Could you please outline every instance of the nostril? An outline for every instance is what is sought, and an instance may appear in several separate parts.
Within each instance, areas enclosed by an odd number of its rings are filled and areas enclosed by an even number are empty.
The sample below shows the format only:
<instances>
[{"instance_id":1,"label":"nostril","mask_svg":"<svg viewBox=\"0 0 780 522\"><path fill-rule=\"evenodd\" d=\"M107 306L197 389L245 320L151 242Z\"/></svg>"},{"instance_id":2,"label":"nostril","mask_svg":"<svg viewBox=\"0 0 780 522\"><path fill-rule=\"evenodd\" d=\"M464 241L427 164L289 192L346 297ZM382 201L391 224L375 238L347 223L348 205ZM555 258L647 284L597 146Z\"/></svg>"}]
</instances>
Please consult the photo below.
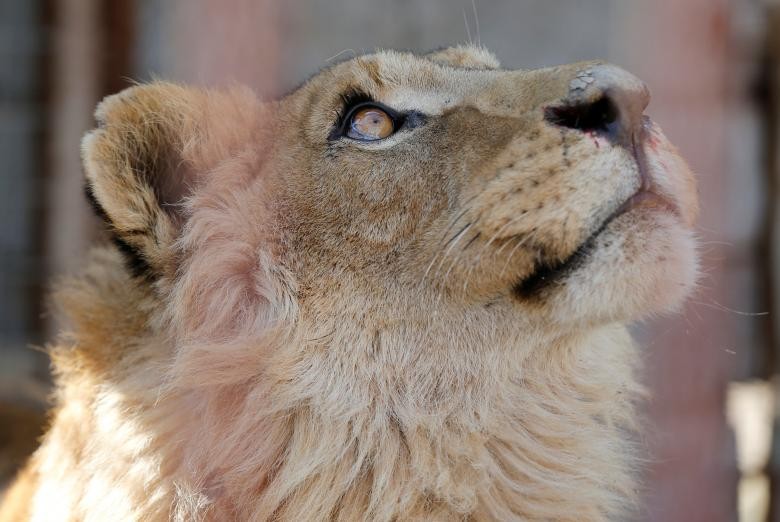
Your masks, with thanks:
<instances>
[{"instance_id":1,"label":"nostril","mask_svg":"<svg viewBox=\"0 0 780 522\"><path fill-rule=\"evenodd\" d=\"M592 132L611 133L617 129L619 114L618 106L606 95L593 102L582 103L545 108L545 119L553 124L586 132Z\"/></svg>"}]
</instances>

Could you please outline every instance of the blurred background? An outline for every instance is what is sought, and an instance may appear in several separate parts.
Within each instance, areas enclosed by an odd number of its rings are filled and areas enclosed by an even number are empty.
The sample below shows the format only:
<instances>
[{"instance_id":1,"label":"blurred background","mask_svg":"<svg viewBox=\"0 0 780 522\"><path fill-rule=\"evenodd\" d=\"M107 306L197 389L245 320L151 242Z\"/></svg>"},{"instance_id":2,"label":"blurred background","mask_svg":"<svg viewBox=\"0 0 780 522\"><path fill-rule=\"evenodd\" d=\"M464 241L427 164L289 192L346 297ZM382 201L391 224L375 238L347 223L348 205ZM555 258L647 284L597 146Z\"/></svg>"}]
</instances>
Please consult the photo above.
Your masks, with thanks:
<instances>
[{"instance_id":1,"label":"blurred background","mask_svg":"<svg viewBox=\"0 0 780 522\"><path fill-rule=\"evenodd\" d=\"M0 0L0 279L0 482L10 479L15 464L34 448L35 424L41 421L50 384L47 359L40 349L56 330L56 319L47 312L45 296L53 279L76 271L101 230L82 196L79 138L93 125L92 112L99 99L137 81L159 78L208 85L247 83L265 97L278 96L330 62L380 47L425 50L473 39L492 49L507 68L531 68L602 57L637 74L648 83L654 96L648 111L680 149L699 177L703 211L699 227L704 270L699 290L680 315L655 319L636 327L645 349L646 381L652 392L643 439L649 451L644 472L644 521L780 521L780 432L778 420L780 355L780 227L780 1L764 0L286 0Z\"/></svg>"}]
</instances>

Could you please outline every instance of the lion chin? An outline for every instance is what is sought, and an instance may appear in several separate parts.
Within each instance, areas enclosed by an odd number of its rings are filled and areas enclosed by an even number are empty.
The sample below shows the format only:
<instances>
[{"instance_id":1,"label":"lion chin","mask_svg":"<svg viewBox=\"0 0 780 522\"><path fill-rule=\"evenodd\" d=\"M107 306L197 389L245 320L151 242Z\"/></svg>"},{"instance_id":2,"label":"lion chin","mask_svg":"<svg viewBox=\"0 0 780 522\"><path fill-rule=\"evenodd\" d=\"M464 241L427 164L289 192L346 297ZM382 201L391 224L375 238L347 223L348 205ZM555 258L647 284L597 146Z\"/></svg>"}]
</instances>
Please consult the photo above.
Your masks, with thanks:
<instances>
[{"instance_id":1,"label":"lion chin","mask_svg":"<svg viewBox=\"0 0 780 522\"><path fill-rule=\"evenodd\" d=\"M112 243L96 248L82 273L61 285L54 296L70 327L50 350L57 385L51 425L40 446L5 498L0 520L442 520L618 520L630 515L636 500L635 404L644 394L637 378L639 355L624 325L631 320L677 308L695 283L697 266L693 225L698 211L694 176L645 112L650 94L640 79L598 60L531 71L508 71L484 48L460 46L421 55L383 50L331 66L282 99L263 103L248 89L208 90L160 82L130 88L103 101L95 112L98 125L82 142L88 200L106 223Z\"/></svg>"}]
</instances>

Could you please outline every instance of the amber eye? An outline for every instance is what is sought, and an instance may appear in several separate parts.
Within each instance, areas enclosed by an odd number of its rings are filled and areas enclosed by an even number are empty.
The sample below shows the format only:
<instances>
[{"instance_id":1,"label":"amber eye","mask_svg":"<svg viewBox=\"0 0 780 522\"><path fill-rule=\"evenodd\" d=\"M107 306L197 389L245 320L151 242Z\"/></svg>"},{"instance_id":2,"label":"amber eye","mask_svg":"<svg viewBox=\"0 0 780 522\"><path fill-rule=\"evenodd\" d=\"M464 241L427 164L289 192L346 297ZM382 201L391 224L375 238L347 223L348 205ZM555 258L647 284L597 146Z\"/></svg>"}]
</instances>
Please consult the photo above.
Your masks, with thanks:
<instances>
[{"instance_id":1,"label":"amber eye","mask_svg":"<svg viewBox=\"0 0 780 522\"><path fill-rule=\"evenodd\" d=\"M395 132L395 124L393 118L386 112L380 108L375 106L369 106L364 108L360 108L356 110L349 120L346 135L351 138L364 141L374 141L386 138Z\"/></svg>"}]
</instances>

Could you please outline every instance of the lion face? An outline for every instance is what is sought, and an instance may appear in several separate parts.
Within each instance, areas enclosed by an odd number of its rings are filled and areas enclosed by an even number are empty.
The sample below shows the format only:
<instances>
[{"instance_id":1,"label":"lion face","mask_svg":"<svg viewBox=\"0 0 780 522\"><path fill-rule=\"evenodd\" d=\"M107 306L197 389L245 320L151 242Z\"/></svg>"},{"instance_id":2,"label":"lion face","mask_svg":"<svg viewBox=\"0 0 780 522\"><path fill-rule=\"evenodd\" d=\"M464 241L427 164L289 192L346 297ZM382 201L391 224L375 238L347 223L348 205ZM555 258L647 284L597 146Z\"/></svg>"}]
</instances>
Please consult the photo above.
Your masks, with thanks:
<instances>
[{"instance_id":1,"label":"lion face","mask_svg":"<svg viewBox=\"0 0 780 522\"><path fill-rule=\"evenodd\" d=\"M690 228L698 211L692 174L656 126L642 113L650 98L643 82L614 66L593 62L533 71L501 71L490 55L469 49L452 49L426 57L389 52L360 57L322 72L280 103L281 143L289 153L271 169L284 175L278 193L284 203L274 221L286 223L285 234L297 256L297 275L306 291L315 294L351 283L389 294L436 295L438 300L470 306L510 305L522 316L558 322L623 320L676 305L692 284L696 265Z\"/></svg>"},{"instance_id":2,"label":"lion face","mask_svg":"<svg viewBox=\"0 0 780 522\"><path fill-rule=\"evenodd\" d=\"M97 114L103 126L85 140L85 160L91 193L113 229L117 242L184 314L183 329L191 333L213 324L212 336L222 337L242 325L255 325L295 310L309 310L311 316L362 315L343 303L371 308L374 318L391 315L400 320L441 312L452 325L454 309L474 325L492 321L497 330L518 331L516 326L594 324L630 319L676 306L694 283L696 264L691 228L698 210L693 175L655 124L642 114L650 98L644 83L617 67L595 61L532 71L503 71L489 52L460 46L424 56L389 51L358 57L324 70L282 100L262 105L247 91L209 92L162 84L134 88L104 102Z\"/></svg>"}]
</instances>

